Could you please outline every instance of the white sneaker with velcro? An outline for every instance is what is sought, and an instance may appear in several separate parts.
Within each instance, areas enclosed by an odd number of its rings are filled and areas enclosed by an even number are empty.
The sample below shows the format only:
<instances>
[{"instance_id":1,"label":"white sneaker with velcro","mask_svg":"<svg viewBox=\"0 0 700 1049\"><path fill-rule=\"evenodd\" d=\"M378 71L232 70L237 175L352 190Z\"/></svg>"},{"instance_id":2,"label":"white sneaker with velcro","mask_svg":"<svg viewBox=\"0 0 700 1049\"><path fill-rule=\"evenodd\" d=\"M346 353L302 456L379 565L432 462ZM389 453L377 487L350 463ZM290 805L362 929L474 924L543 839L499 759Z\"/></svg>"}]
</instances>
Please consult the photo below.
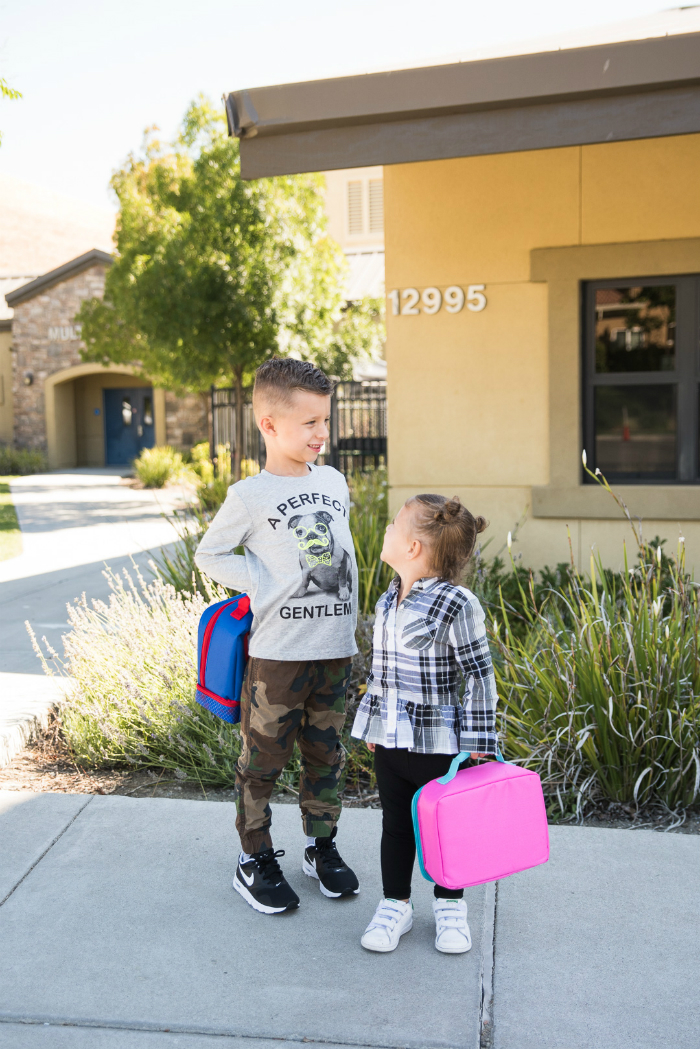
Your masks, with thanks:
<instances>
[{"instance_id":1,"label":"white sneaker with velcro","mask_svg":"<svg viewBox=\"0 0 700 1049\"><path fill-rule=\"evenodd\" d=\"M401 936L412 928L413 907L411 902L406 903L390 898L385 898L380 901L374 916L361 939L361 945L366 949L379 952L389 952L395 950L398 945Z\"/></svg>"},{"instance_id":2,"label":"white sneaker with velcro","mask_svg":"<svg viewBox=\"0 0 700 1049\"><path fill-rule=\"evenodd\" d=\"M433 900L433 907L436 925L435 948L442 953L464 953L470 950L472 945L470 931L467 921L467 902L463 899L444 899L438 898Z\"/></svg>"}]
</instances>

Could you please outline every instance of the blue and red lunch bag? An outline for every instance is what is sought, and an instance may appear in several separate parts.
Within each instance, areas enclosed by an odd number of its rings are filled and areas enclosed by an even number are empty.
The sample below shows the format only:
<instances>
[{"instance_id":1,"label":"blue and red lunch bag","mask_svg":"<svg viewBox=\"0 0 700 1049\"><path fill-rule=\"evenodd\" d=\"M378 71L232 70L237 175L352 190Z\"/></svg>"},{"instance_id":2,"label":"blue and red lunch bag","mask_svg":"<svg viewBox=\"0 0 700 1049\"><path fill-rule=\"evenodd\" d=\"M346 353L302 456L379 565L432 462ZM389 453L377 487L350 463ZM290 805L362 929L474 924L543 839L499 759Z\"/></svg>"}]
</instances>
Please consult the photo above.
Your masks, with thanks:
<instances>
[{"instance_id":1,"label":"blue and red lunch bag","mask_svg":"<svg viewBox=\"0 0 700 1049\"><path fill-rule=\"evenodd\" d=\"M249 597L244 593L212 605L201 616L198 629L198 680L195 699L204 707L227 722L234 724L240 722L240 698L245 668L248 657L248 638L253 619Z\"/></svg>"}]
</instances>

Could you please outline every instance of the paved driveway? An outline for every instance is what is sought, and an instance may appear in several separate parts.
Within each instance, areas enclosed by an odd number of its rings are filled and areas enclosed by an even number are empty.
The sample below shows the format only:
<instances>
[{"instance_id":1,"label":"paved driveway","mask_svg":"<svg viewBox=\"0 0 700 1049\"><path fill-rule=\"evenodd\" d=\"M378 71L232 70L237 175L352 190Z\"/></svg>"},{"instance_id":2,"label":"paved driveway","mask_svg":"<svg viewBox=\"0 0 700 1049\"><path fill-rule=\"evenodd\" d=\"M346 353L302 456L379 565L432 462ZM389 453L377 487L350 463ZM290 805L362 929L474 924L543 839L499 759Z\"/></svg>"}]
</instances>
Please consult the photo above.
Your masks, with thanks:
<instances>
[{"instance_id":1,"label":"paved driveway","mask_svg":"<svg viewBox=\"0 0 700 1049\"><path fill-rule=\"evenodd\" d=\"M136 490L126 485L119 469L102 468L73 470L19 478L10 485L24 541L22 555L0 563L0 765L18 750L34 715L40 717L58 694L58 683L45 677L26 631L25 620L29 620L39 637L45 635L60 652L60 635L67 627L66 605L85 592L89 598L106 598L109 589L102 573L106 563L117 572L131 565L131 557L145 570L156 549L174 540L173 527L162 517L180 503L183 495L177 490Z\"/></svg>"}]
</instances>

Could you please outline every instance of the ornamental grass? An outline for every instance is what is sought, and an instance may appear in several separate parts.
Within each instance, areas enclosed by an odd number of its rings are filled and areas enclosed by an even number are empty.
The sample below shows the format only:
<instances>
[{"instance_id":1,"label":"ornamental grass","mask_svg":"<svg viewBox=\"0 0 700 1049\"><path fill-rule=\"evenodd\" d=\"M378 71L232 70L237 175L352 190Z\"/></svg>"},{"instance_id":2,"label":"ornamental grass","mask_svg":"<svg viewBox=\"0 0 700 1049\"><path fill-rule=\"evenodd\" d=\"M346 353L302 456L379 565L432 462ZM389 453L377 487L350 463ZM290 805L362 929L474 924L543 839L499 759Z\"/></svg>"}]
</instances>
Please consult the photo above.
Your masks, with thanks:
<instances>
[{"instance_id":1,"label":"ornamental grass","mask_svg":"<svg viewBox=\"0 0 700 1049\"><path fill-rule=\"evenodd\" d=\"M371 471L353 474L348 480L351 500L350 527L353 539L358 570L358 608L360 616L373 614L378 597L387 589L395 571L380 559L388 518L388 484L386 468L380 467Z\"/></svg>"},{"instance_id":2,"label":"ornamental grass","mask_svg":"<svg viewBox=\"0 0 700 1049\"><path fill-rule=\"evenodd\" d=\"M571 566L566 586L537 596L531 581L528 592L521 590L521 606L529 625L525 634L514 631L505 601L491 623L500 711L500 726L506 757L540 773L552 817L580 819L592 810L616 803L634 811L659 806L680 820L688 809L697 805L700 792L700 599L697 585L686 574L683 540L674 559L664 556L661 544L644 543L640 528L635 532L638 543L638 564L630 569L625 548L624 572L616 574L604 569L599 558L591 558L589 580Z\"/></svg>"}]
</instances>

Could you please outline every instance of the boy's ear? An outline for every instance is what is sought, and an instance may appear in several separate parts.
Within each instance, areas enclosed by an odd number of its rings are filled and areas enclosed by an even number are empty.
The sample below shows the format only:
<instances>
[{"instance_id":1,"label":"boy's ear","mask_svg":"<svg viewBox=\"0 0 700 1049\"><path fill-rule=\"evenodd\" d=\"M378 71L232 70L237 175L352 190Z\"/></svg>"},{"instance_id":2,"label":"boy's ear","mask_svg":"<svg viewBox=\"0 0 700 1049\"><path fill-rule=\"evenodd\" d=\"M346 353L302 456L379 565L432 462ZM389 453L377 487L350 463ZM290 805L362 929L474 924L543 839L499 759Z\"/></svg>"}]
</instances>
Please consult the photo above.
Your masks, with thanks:
<instances>
[{"instance_id":1,"label":"boy's ear","mask_svg":"<svg viewBox=\"0 0 700 1049\"><path fill-rule=\"evenodd\" d=\"M263 435L273 436L276 433L274 419L270 414L264 414L257 422L258 428Z\"/></svg>"},{"instance_id":2,"label":"boy's ear","mask_svg":"<svg viewBox=\"0 0 700 1049\"><path fill-rule=\"evenodd\" d=\"M296 527L297 523L301 520L301 515L296 515L290 519L288 523L288 529L292 529Z\"/></svg>"}]
</instances>

